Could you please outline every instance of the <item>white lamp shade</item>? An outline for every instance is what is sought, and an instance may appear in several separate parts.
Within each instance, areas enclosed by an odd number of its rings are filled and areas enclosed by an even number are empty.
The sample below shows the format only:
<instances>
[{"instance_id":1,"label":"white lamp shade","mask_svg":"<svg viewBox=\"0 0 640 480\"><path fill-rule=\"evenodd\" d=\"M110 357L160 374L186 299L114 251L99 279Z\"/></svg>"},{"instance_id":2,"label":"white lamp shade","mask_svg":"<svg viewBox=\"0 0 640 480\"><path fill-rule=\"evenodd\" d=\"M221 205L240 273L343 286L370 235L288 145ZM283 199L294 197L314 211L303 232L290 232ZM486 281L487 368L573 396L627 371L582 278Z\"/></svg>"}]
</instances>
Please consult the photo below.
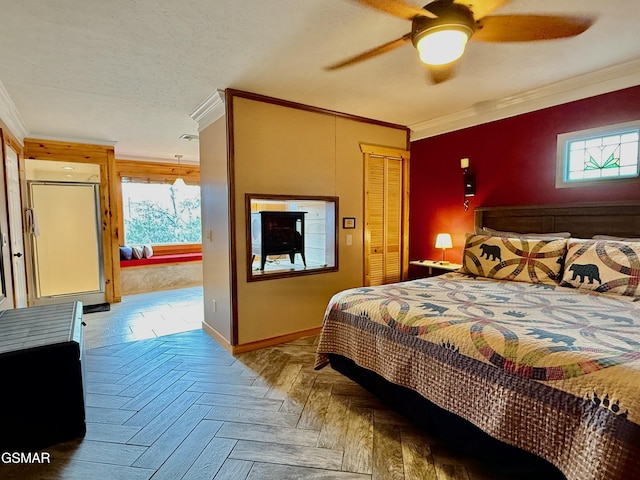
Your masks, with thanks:
<instances>
[{"instance_id":1,"label":"white lamp shade","mask_svg":"<svg viewBox=\"0 0 640 480\"><path fill-rule=\"evenodd\" d=\"M182 177L177 177L174 182L173 185L173 187L177 188L181 188L185 186L185 183Z\"/></svg>"},{"instance_id":2,"label":"white lamp shade","mask_svg":"<svg viewBox=\"0 0 640 480\"><path fill-rule=\"evenodd\" d=\"M435 247L443 249L452 248L452 239L450 234L446 233L439 233L436 238Z\"/></svg>"},{"instance_id":3,"label":"white lamp shade","mask_svg":"<svg viewBox=\"0 0 640 480\"><path fill-rule=\"evenodd\" d=\"M421 61L428 65L433 65L435 66L448 64L460 58L464 52L469 36L466 31L455 29L442 29L427 34L418 41L416 47L418 51Z\"/></svg>"}]
</instances>

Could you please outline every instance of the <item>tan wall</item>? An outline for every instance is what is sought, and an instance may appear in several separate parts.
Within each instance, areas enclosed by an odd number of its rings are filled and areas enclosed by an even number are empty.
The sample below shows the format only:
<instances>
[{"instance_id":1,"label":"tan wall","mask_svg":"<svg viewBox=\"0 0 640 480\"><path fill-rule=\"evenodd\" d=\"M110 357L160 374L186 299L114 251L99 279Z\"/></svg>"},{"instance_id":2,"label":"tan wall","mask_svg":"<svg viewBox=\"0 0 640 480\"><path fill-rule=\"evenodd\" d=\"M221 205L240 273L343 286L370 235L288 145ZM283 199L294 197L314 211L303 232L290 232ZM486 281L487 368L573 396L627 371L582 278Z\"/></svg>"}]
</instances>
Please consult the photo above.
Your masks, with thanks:
<instances>
[{"instance_id":1,"label":"tan wall","mask_svg":"<svg viewBox=\"0 0 640 480\"><path fill-rule=\"evenodd\" d=\"M231 320L232 316L230 259L231 255L231 245L229 237L229 193L227 167L226 117L222 117L199 133L200 153L200 171L203 239L202 244L203 259L202 264L204 304L204 316L206 325L229 343L232 337ZM212 300L216 301L215 312Z\"/></svg>"},{"instance_id":2,"label":"tan wall","mask_svg":"<svg viewBox=\"0 0 640 480\"><path fill-rule=\"evenodd\" d=\"M363 273L363 157L359 147L360 142L405 149L407 140L406 130L377 125L335 115L305 110L234 96L232 105L233 113L235 212L238 341L239 345L302 331L320 326L327 303L333 294L345 288L362 285ZM245 193L339 196L339 271L335 272L253 282L247 282L245 231ZM342 230L341 217L356 217L356 230ZM346 246L346 234L353 235L353 246Z\"/></svg>"}]
</instances>

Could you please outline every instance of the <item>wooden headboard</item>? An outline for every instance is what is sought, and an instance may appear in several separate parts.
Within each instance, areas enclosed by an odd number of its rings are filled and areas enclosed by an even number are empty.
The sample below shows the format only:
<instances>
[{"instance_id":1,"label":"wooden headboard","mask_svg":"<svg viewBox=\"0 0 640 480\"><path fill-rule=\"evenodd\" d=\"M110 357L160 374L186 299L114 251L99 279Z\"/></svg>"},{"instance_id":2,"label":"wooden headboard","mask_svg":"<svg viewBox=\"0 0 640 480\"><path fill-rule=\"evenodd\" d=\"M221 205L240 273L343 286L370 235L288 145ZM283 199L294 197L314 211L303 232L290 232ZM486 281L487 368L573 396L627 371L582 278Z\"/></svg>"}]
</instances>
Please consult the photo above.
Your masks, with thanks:
<instances>
[{"instance_id":1,"label":"wooden headboard","mask_svg":"<svg viewBox=\"0 0 640 480\"><path fill-rule=\"evenodd\" d=\"M599 234L626 237L640 237L640 203L589 203L557 206L479 207L475 209L475 226L491 228L497 230L529 233L570 232L573 238L591 238L594 234Z\"/></svg>"}]
</instances>

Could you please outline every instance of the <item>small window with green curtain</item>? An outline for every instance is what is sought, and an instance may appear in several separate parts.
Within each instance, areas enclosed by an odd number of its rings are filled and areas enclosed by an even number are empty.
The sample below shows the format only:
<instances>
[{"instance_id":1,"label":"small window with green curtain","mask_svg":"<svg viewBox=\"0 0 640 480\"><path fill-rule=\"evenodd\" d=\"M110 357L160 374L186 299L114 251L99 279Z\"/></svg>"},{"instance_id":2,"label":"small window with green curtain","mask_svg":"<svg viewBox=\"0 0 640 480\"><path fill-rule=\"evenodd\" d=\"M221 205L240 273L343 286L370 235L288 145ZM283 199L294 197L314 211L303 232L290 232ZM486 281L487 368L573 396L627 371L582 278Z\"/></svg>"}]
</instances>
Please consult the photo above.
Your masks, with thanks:
<instances>
[{"instance_id":1,"label":"small window with green curtain","mask_svg":"<svg viewBox=\"0 0 640 480\"><path fill-rule=\"evenodd\" d=\"M626 123L558 135L558 147L556 188L584 186L613 182L637 180L639 175L639 158L640 122L630 122Z\"/></svg>"}]
</instances>

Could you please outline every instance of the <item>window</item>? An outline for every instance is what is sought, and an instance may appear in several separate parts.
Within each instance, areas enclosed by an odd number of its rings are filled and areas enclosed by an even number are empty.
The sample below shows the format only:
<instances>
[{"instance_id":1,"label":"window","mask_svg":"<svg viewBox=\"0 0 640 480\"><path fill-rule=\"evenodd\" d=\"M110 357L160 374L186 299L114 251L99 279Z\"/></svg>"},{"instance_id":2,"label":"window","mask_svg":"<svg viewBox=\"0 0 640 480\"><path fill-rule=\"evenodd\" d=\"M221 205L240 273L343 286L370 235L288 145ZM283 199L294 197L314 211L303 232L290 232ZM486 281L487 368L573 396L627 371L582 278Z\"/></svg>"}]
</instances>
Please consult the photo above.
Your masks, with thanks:
<instances>
[{"instance_id":1,"label":"window","mask_svg":"<svg viewBox=\"0 0 640 480\"><path fill-rule=\"evenodd\" d=\"M133 181L122 181L122 206L124 226L124 240L126 245L144 244L161 245L190 244L201 243L201 226L200 187L196 185L185 185L178 188L168 183L145 183Z\"/></svg>"},{"instance_id":2,"label":"window","mask_svg":"<svg viewBox=\"0 0 640 480\"><path fill-rule=\"evenodd\" d=\"M627 123L563 134L558 135L558 150L556 184L557 188L592 185L607 182L637 179L639 174L639 159L640 121Z\"/></svg>"}]
</instances>

